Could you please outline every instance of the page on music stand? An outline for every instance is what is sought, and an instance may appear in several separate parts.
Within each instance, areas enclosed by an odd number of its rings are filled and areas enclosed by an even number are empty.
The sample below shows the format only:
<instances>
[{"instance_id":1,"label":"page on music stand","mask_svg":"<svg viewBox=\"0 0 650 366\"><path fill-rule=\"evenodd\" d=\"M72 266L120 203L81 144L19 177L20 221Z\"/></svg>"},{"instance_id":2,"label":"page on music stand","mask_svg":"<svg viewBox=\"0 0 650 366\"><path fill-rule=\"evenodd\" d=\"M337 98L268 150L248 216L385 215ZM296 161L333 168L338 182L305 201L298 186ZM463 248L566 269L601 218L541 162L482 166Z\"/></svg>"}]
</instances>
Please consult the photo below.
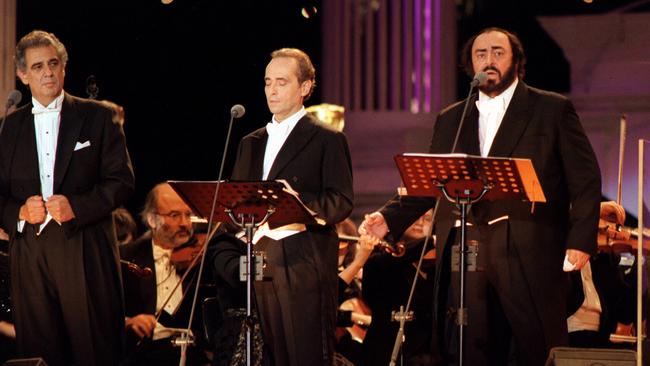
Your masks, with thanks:
<instances>
[{"instance_id":1,"label":"page on music stand","mask_svg":"<svg viewBox=\"0 0 650 366\"><path fill-rule=\"evenodd\" d=\"M478 191L485 185L490 188L484 198L489 200L512 199L519 199L532 202L546 202L544 194L530 159L489 157L485 157L462 154L435 154L405 153L394 157L406 189L407 194L411 196L438 196L442 194L437 184L474 185Z\"/></svg>"},{"instance_id":2,"label":"page on music stand","mask_svg":"<svg viewBox=\"0 0 650 366\"><path fill-rule=\"evenodd\" d=\"M268 224L270 228L274 228L296 223L325 225L325 221L301 201L297 192L284 180L275 181L222 181L213 218L214 221L231 222L226 210L230 208L236 217L240 214L252 214L256 222L260 221L266 216L268 208L272 207L275 211L269 218ZM190 207L194 213L205 219L209 219L216 187L218 181L167 181L171 186Z\"/></svg>"}]
</instances>

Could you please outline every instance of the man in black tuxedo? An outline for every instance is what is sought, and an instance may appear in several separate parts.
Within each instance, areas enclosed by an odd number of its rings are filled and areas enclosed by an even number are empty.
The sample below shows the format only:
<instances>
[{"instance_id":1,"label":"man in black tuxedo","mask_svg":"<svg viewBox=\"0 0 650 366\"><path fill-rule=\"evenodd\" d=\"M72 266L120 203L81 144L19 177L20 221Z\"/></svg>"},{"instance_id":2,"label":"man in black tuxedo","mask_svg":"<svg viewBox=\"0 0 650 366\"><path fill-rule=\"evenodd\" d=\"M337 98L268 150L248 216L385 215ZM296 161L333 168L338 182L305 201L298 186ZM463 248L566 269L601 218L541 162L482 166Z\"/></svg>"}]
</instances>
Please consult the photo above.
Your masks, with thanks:
<instances>
[{"instance_id":1,"label":"man in black tuxedo","mask_svg":"<svg viewBox=\"0 0 650 366\"><path fill-rule=\"evenodd\" d=\"M63 91L67 53L63 44L52 34L41 31L33 31L18 41L15 58L18 77L31 91L33 101L7 117L0 139L0 209L2 227L10 234L12 294L15 318L18 353L20 357L44 357L48 364L115 365L121 360L124 323L115 237L111 212L127 200L134 188L134 178L122 128L112 120L113 111L94 101L77 98Z\"/></svg>"},{"instance_id":2,"label":"man in black tuxedo","mask_svg":"<svg viewBox=\"0 0 650 366\"><path fill-rule=\"evenodd\" d=\"M479 264L484 271L470 273L468 288L469 327L465 333L466 364L507 364L511 339L514 339L514 352L519 364L542 365L551 346L568 345L566 298L567 274L562 272L565 255L568 267L578 271L595 251L601 183L597 161L571 102L564 96L530 87L523 82L525 59L521 43L515 35L502 29L488 28L469 40L463 52L463 58L468 76L485 71L488 77L486 85L480 87L480 92L470 97L468 111L455 152L485 156L527 158L531 159L546 197L546 203L533 205L517 201L480 202L472 206L470 214L479 243ZM457 217L453 205L442 199L435 219L439 264L434 297L437 301L436 322L441 340L446 321L450 331L456 330L445 301L448 296L450 247L457 241L455 228ZM394 198L380 210L367 216L359 231L382 237L388 234L396 238L415 219L433 205L431 199ZM437 118L430 149L431 153L451 153L465 100L444 109ZM442 345L450 361L454 359L454 335ZM456 299L449 296L449 304Z\"/></svg>"},{"instance_id":3,"label":"man in black tuxedo","mask_svg":"<svg viewBox=\"0 0 650 366\"><path fill-rule=\"evenodd\" d=\"M123 270L123 286L124 290L128 352L128 363L136 365L178 365L181 348L172 346L172 337L179 335L169 328L183 329L187 327L192 304L196 269L187 276L185 282L175 289L183 274L182 269L171 259L174 250L188 243L193 237L191 210L167 183L162 183L155 186L148 194L142 214L142 219L150 230L151 235L145 235L134 242L119 246L121 259L152 270L152 275L144 276L138 272ZM188 362L195 365L205 361L200 329L201 320L192 323L199 327L199 331L192 329L197 340L197 347L188 347ZM157 314L161 314L157 321Z\"/></svg>"},{"instance_id":4,"label":"man in black tuxedo","mask_svg":"<svg viewBox=\"0 0 650 366\"><path fill-rule=\"evenodd\" d=\"M266 251L268 272L273 279L255 283L255 296L261 322L265 345L275 365L330 365L332 361L337 303L337 270L338 238L334 225L347 217L352 210L353 199L351 163L347 142L344 135L306 115L303 105L315 86L315 70L308 56L298 49L281 49L272 53L265 75L265 92L268 106L273 115L272 122L244 137L240 143L232 180L269 180L284 179L298 192L302 201L327 223L323 226L293 227L289 230L269 234L276 239L265 237L256 244L255 250Z\"/></svg>"}]
</instances>

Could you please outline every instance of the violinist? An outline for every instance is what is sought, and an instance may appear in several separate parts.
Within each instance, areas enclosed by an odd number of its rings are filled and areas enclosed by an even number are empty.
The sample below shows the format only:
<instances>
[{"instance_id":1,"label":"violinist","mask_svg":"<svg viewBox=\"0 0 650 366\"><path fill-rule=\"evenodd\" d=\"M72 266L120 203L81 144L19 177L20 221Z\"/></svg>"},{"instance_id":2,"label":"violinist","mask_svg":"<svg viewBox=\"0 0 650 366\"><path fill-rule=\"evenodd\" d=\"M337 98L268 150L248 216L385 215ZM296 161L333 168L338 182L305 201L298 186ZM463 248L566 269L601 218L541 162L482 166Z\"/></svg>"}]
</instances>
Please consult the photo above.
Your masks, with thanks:
<instances>
[{"instance_id":1,"label":"violinist","mask_svg":"<svg viewBox=\"0 0 650 366\"><path fill-rule=\"evenodd\" d=\"M187 281L177 286L183 273L172 260L175 250L192 240L193 232L190 217L192 213L190 209L167 183L162 183L155 186L148 194L142 214L142 220L150 230L150 238L146 235L134 242L120 246L121 259L153 270L151 276L138 276L128 271L123 271L123 281L128 349L128 363L135 365L178 365L181 347L173 347L172 340L179 330L187 327L194 287ZM203 333L199 329L193 331L193 336L197 338L195 347L189 347L187 357L188 365L205 361L204 346L199 336ZM202 321L196 320L192 323L200 327Z\"/></svg>"},{"instance_id":2,"label":"violinist","mask_svg":"<svg viewBox=\"0 0 650 366\"><path fill-rule=\"evenodd\" d=\"M388 365L399 326L399 322L392 320L392 311L400 311L400 305L405 306L416 271L417 265L424 241L428 233L432 218L432 210L429 210L409 227L399 239L406 249L403 256L397 257L389 253L381 252L373 253L367 261L364 267L362 291L364 301L368 304L372 313L372 320L363 343L363 365ZM430 249L426 254L418 278L411 307L414 312L414 319L406 323L405 328L406 341L403 346L404 364L411 365L433 365L432 352L432 334L433 284L435 268L435 249ZM427 247L432 248L430 239Z\"/></svg>"},{"instance_id":3,"label":"violinist","mask_svg":"<svg viewBox=\"0 0 650 366\"><path fill-rule=\"evenodd\" d=\"M610 334L631 335L632 325L636 311L635 288L631 278L636 276L635 271L625 271L630 267L621 265L621 254L608 248L607 238L614 238L620 235L616 230L608 229L610 227L619 227L625 222L625 211L623 207L613 201L601 202L600 215L602 225L599 225L599 238L603 238L604 243L599 242L601 249L597 255L591 257L588 263L578 272L571 272L571 278L572 292L569 298L569 309L570 315L567 320L570 344L573 347L596 348L611 348L617 346L610 342Z\"/></svg>"}]
</instances>

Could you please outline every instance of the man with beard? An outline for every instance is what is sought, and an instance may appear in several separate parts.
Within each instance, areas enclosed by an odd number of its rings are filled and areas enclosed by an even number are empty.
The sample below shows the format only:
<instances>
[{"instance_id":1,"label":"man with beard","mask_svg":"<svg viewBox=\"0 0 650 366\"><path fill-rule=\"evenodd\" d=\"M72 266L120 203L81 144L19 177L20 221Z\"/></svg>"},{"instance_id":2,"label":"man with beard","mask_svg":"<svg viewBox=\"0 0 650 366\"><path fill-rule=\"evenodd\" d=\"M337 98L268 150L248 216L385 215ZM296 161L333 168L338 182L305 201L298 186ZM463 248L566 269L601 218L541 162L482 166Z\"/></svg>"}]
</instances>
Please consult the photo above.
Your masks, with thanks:
<instances>
[{"instance_id":1,"label":"man with beard","mask_svg":"<svg viewBox=\"0 0 650 366\"><path fill-rule=\"evenodd\" d=\"M137 241L120 246L120 254L122 259L153 270L153 275L145 276L123 269L123 285L125 297L125 307L127 338L129 347L128 363L138 365L178 365L181 348L172 346L171 337L177 335L168 328L187 328L193 292L182 295L195 288L187 281L175 289L183 274L170 259L174 249L188 243L192 238L191 210L167 183L162 183L155 186L148 194L142 214L143 221L150 230L151 235L145 235ZM203 358L200 347L195 348L189 347L188 352L188 362L200 362ZM194 325L200 325L202 321L195 321ZM198 335L202 332L194 330L194 335ZM156 314L161 314L157 321Z\"/></svg>"},{"instance_id":2,"label":"man with beard","mask_svg":"<svg viewBox=\"0 0 650 366\"><path fill-rule=\"evenodd\" d=\"M472 225L468 236L478 239L478 272L468 273L467 292L468 323L464 343L464 359L467 365L504 365L513 350L518 365L543 365L550 348L568 344L566 297L567 274L562 272L564 261L567 269L580 270L596 250L596 234L599 212L600 188L600 171L593 151L571 102L564 96L530 87L523 82L525 58L521 41L513 34L500 28L490 28L482 31L468 41L462 55L466 72L471 76L479 72L487 72L488 81L477 94L470 96L468 112L462 128L455 152L485 156L526 158L531 159L546 197L546 202L534 204L517 201L482 201L472 205L469 216ZM457 281L450 279L450 247L458 242L457 227L458 212L452 204L442 198L435 220L439 263L436 270L435 297L437 306L434 313L442 355L451 364L458 356L457 327L454 323ZM388 235L398 237L415 219L432 206L434 200L396 197L377 212L367 215L359 231L381 237ZM436 119L430 153L451 153L465 100L444 109Z\"/></svg>"}]
</instances>

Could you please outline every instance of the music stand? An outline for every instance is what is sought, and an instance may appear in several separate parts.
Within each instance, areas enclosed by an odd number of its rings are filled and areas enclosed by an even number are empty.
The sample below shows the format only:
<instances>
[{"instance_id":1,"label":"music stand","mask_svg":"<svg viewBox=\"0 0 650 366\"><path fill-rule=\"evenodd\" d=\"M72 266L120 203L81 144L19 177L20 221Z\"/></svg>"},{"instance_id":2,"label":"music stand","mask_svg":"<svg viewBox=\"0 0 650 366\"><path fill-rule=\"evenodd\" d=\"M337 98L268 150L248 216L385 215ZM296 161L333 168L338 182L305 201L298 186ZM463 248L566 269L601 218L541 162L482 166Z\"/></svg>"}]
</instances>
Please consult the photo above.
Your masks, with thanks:
<instances>
[{"instance_id":1,"label":"music stand","mask_svg":"<svg viewBox=\"0 0 650 366\"><path fill-rule=\"evenodd\" d=\"M443 196L458 207L460 211L461 236L459 252L459 275L460 279L459 304L455 322L459 327L459 365L463 366L463 350L464 328L468 323L465 301L465 279L467 255L467 213L469 205L484 199L493 201L500 200L518 200L534 202L547 202L530 159L484 157L461 154L422 154L406 153L394 157L405 187L400 191L400 195L427 197L438 197Z\"/></svg>"},{"instance_id":2,"label":"music stand","mask_svg":"<svg viewBox=\"0 0 650 366\"><path fill-rule=\"evenodd\" d=\"M246 349L247 364L250 365L251 359L253 319L252 314L252 290L255 271L255 256L252 249L255 230L260 226L267 223L271 229L295 223L304 224L324 224L323 220L316 217L316 213L307 208L285 180L271 181L167 181L170 185L197 215L206 219L218 222L230 221L245 232L247 249L245 278L247 299L246 306ZM212 213L213 197L218 184L220 188L215 209Z\"/></svg>"}]
</instances>

